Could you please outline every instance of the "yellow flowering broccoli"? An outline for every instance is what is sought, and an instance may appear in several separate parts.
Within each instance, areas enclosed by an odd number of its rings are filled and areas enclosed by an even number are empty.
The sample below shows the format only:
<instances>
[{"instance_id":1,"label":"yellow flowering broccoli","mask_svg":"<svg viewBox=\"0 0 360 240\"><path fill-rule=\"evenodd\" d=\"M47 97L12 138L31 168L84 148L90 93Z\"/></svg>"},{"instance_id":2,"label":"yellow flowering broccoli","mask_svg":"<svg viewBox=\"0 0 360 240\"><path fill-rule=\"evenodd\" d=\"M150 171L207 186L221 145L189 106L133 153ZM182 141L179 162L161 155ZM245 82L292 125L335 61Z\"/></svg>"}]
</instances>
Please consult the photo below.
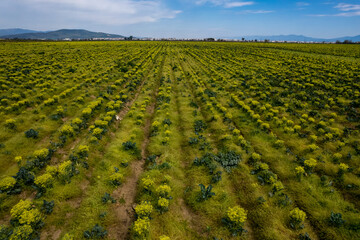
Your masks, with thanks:
<instances>
[{"instance_id":1,"label":"yellow flowering broccoli","mask_svg":"<svg viewBox=\"0 0 360 240\"><path fill-rule=\"evenodd\" d=\"M146 201L143 202L135 207L135 211L138 217L139 218L143 218L150 217L151 214L153 210L153 207L150 202Z\"/></svg>"}]
</instances>

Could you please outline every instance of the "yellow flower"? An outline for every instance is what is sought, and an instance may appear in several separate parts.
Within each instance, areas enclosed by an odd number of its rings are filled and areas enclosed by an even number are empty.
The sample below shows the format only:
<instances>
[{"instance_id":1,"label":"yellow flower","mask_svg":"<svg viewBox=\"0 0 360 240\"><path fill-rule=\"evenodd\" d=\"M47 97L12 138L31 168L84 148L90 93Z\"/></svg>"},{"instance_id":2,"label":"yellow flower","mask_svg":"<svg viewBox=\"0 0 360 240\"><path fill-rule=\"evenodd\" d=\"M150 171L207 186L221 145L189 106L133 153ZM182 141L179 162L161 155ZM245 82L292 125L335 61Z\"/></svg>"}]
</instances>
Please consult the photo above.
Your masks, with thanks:
<instances>
[{"instance_id":1,"label":"yellow flower","mask_svg":"<svg viewBox=\"0 0 360 240\"><path fill-rule=\"evenodd\" d=\"M148 218L138 218L134 223L133 230L134 228L135 235L139 236L144 238L147 234L149 232L150 226L150 222Z\"/></svg>"},{"instance_id":2,"label":"yellow flower","mask_svg":"<svg viewBox=\"0 0 360 240\"><path fill-rule=\"evenodd\" d=\"M304 165L309 168L312 168L316 166L317 165L317 161L315 159L311 158L309 159L304 161Z\"/></svg>"},{"instance_id":3,"label":"yellow flower","mask_svg":"<svg viewBox=\"0 0 360 240\"><path fill-rule=\"evenodd\" d=\"M20 217L19 222L22 225L30 225L35 224L41 221L42 219L42 217L40 211L37 209L32 209L30 210L26 210L22 213Z\"/></svg>"},{"instance_id":4,"label":"yellow flower","mask_svg":"<svg viewBox=\"0 0 360 240\"><path fill-rule=\"evenodd\" d=\"M68 233L64 235L62 239L63 240L72 240L75 238L70 234Z\"/></svg>"},{"instance_id":5,"label":"yellow flower","mask_svg":"<svg viewBox=\"0 0 360 240\"><path fill-rule=\"evenodd\" d=\"M18 164L20 164L22 161L22 157L20 156L16 156L14 159L14 161Z\"/></svg>"},{"instance_id":6,"label":"yellow flower","mask_svg":"<svg viewBox=\"0 0 360 240\"><path fill-rule=\"evenodd\" d=\"M271 186L273 186L273 190L274 192L278 192L284 189L284 187L282 183L283 182L277 181Z\"/></svg>"},{"instance_id":7,"label":"yellow flower","mask_svg":"<svg viewBox=\"0 0 360 240\"><path fill-rule=\"evenodd\" d=\"M142 181L142 183L144 187L144 189L149 190L150 190L153 185L154 185L154 181L151 179L147 177L148 178L143 178Z\"/></svg>"},{"instance_id":8,"label":"yellow flower","mask_svg":"<svg viewBox=\"0 0 360 240\"><path fill-rule=\"evenodd\" d=\"M70 125L64 125L60 131L62 135L67 136L72 136L76 133L75 132L72 126Z\"/></svg>"},{"instance_id":9,"label":"yellow flower","mask_svg":"<svg viewBox=\"0 0 360 240\"><path fill-rule=\"evenodd\" d=\"M0 185L0 191L5 191L11 188L16 184L16 180L12 177L6 176L8 177L6 177L2 179L1 178Z\"/></svg>"},{"instance_id":10,"label":"yellow flower","mask_svg":"<svg viewBox=\"0 0 360 240\"><path fill-rule=\"evenodd\" d=\"M237 136L240 135L240 130L236 129L235 129L232 131L233 135Z\"/></svg>"},{"instance_id":11,"label":"yellow flower","mask_svg":"<svg viewBox=\"0 0 360 240\"><path fill-rule=\"evenodd\" d=\"M164 185L160 185L160 186L156 188L156 192L161 196L163 197L167 197L170 193L171 191L171 187L165 184Z\"/></svg>"},{"instance_id":12,"label":"yellow flower","mask_svg":"<svg viewBox=\"0 0 360 240\"><path fill-rule=\"evenodd\" d=\"M269 170L269 166L265 163L261 163L257 165L257 169L262 171L263 170Z\"/></svg>"},{"instance_id":13,"label":"yellow flower","mask_svg":"<svg viewBox=\"0 0 360 240\"><path fill-rule=\"evenodd\" d=\"M116 173L112 173L109 177L109 180L115 184L118 185L116 184L120 184L123 178L123 175L121 173L115 172Z\"/></svg>"},{"instance_id":14,"label":"yellow flower","mask_svg":"<svg viewBox=\"0 0 360 240\"><path fill-rule=\"evenodd\" d=\"M59 165L58 171L60 175L64 175L69 171L72 164L73 163L69 160L68 160L64 162Z\"/></svg>"},{"instance_id":15,"label":"yellow flower","mask_svg":"<svg viewBox=\"0 0 360 240\"><path fill-rule=\"evenodd\" d=\"M344 163L340 163L339 165L339 169L342 171L346 171L350 168L349 167L348 165Z\"/></svg>"},{"instance_id":16,"label":"yellow flower","mask_svg":"<svg viewBox=\"0 0 360 240\"><path fill-rule=\"evenodd\" d=\"M48 173L52 175L52 176L56 176L58 172L58 168L55 166L48 165L46 168L46 173Z\"/></svg>"},{"instance_id":17,"label":"yellow flower","mask_svg":"<svg viewBox=\"0 0 360 240\"><path fill-rule=\"evenodd\" d=\"M333 156L334 160L339 160L343 157L341 153L335 153Z\"/></svg>"},{"instance_id":18,"label":"yellow flower","mask_svg":"<svg viewBox=\"0 0 360 240\"><path fill-rule=\"evenodd\" d=\"M10 129L14 129L16 125L15 126L16 121L13 119L9 119L5 121L5 126Z\"/></svg>"},{"instance_id":19,"label":"yellow flower","mask_svg":"<svg viewBox=\"0 0 360 240\"><path fill-rule=\"evenodd\" d=\"M291 220L292 220L298 223L302 223L306 218L306 213L298 208L293 209L290 213L290 216Z\"/></svg>"},{"instance_id":20,"label":"yellow flower","mask_svg":"<svg viewBox=\"0 0 360 240\"><path fill-rule=\"evenodd\" d=\"M19 219L23 212L28 210L31 209L32 205L32 202L29 200L20 200L19 203L18 203L11 209L10 213L12 218L15 219Z\"/></svg>"},{"instance_id":21,"label":"yellow flower","mask_svg":"<svg viewBox=\"0 0 360 240\"><path fill-rule=\"evenodd\" d=\"M153 210L153 207L150 202L146 201L143 202L135 207L135 211L139 218L150 217L151 214Z\"/></svg>"},{"instance_id":22,"label":"yellow flower","mask_svg":"<svg viewBox=\"0 0 360 240\"><path fill-rule=\"evenodd\" d=\"M77 150L77 154L81 157L85 157L87 156L89 151L89 147L86 145L80 145Z\"/></svg>"},{"instance_id":23,"label":"yellow flower","mask_svg":"<svg viewBox=\"0 0 360 240\"><path fill-rule=\"evenodd\" d=\"M163 209L167 209L169 205L169 200L165 198L160 197L158 201L158 206Z\"/></svg>"},{"instance_id":24,"label":"yellow flower","mask_svg":"<svg viewBox=\"0 0 360 240\"><path fill-rule=\"evenodd\" d=\"M30 236L33 232L33 230L31 226L27 225L22 225L24 226L19 226L15 228L11 236L10 235L10 240L18 240L29 239Z\"/></svg>"},{"instance_id":25,"label":"yellow flower","mask_svg":"<svg viewBox=\"0 0 360 240\"><path fill-rule=\"evenodd\" d=\"M261 160L261 156L260 155L256 153L252 153L251 156L251 157L254 161L258 161Z\"/></svg>"},{"instance_id":26,"label":"yellow flower","mask_svg":"<svg viewBox=\"0 0 360 240\"><path fill-rule=\"evenodd\" d=\"M247 218L247 211L242 208L238 206L236 206L232 208L229 208L227 212L227 216L231 222L235 223L236 225L241 226L243 225Z\"/></svg>"},{"instance_id":27,"label":"yellow flower","mask_svg":"<svg viewBox=\"0 0 360 240\"><path fill-rule=\"evenodd\" d=\"M301 175L305 173L305 171L303 167L299 166L295 168L295 171L297 175Z\"/></svg>"},{"instance_id":28,"label":"yellow flower","mask_svg":"<svg viewBox=\"0 0 360 240\"><path fill-rule=\"evenodd\" d=\"M35 182L35 184L39 186L39 187L46 188L51 186L54 179L53 178L51 174L50 173L46 173L38 177L36 177Z\"/></svg>"},{"instance_id":29,"label":"yellow flower","mask_svg":"<svg viewBox=\"0 0 360 240\"><path fill-rule=\"evenodd\" d=\"M33 156L38 159L42 160L46 158L48 156L49 152L49 150L45 148L43 149L42 149L34 151Z\"/></svg>"},{"instance_id":30,"label":"yellow flower","mask_svg":"<svg viewBox=\"0 0 360 240\"><path fill-rule=\"evenodd\" d=\"M78 125L77 126L81 124L82 124L82 120L80 118L76 118L72 120L72 124L74 125Z\"/></svg>"}]
</instances>

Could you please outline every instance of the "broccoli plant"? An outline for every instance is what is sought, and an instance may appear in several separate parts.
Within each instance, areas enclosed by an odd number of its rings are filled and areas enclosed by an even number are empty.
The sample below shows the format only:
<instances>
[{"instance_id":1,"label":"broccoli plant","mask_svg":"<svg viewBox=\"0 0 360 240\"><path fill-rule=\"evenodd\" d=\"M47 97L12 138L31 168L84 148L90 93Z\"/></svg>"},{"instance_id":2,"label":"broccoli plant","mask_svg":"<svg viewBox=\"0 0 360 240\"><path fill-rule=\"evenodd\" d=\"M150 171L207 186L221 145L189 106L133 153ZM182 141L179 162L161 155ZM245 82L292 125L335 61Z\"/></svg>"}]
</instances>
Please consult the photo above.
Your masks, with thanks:
<instances>
[{"instance_id":1,"label":"broccoli plant","mask_svg":"<svg viewBox=\"0 0 360 240\"><path fill-rule=\"evenodd\" d=\"M200 188L200 194L198 200L199 202L204 201L210 198L216 194L210 190L212 190L212 186L211 184L207 187L206 188L203 184L199 184Z\"/></svg>"},{"instance_id":2,"label":"broccoli plant","mask_svg":"<svg viewBox=\"0 0 360 240\"><path fill-rule=\"evenodd\" d=\"M341 213L337 213L331 212L331 215L329 221L330 225L334 226L335 227L339 227L345 223L345 222L342 218L342 217Z\"/></svg>"},{"instance_id":3,"label":"broccoli plant","mask_svg":"<svg viewBox=\"0 0 360 240\"><path fill-rule=\"evenodd\" d=\"M107 233L107 231L101 226L97 224L93 227L94 228L84 231L84 238L89 239L102 239L106 237Z\"/></svg>"},{"instance_id":4,"label":"broccoli plant","mask_svg":"<svg viewBox=\"0 0 360 240\"><path fill-rule=\"evenodd\" d=\"M127 141L122 144L123 148L125 151L129 151L132 155L139 155L140 153L140 149L137 147L135 142Z\"/></svg>"},{"instance_id":5,"label":"broccoli plant","mask_svg":"<svg viewBox=\"0 0 360 240\"><path fill-rule=\"evenodd\" d=\"M109 193L105 193L103 197L102 198L102 203L104 203L104 204L109 202L114 203L117 201L112 197L111 196Z\"/></svg>"},{"instance_id":6,"label":"broccoli plant","mask_svg":"<svg viewBox=\"0 0 360 240\"><path fill-rule=\"evenodd\" d=\"M196 135L199 135L200 132L204 131L207 127L205 123L201 120L196 120L194 123L194 131Z\"/></svg>"},{"instance_id":7,"label":"broccoli plant","mask_svg":"<svg viewBox=\"0 0 360 240\"><path fill-rule=\"evenodd\" d=\"M27 138L31 138L35 139L38 138L39 133L33 129L29 129L29 130L25 132L26 139Z\"/></svg>"},{"instance_id":8,"label":"broccoli plant","mask_svg":"<svg viewBox=\"0 0 360 240\"><path fill-rule=\"evenodd\" d=\"M308 233L306 231L305 234L300 234L299 236L299 240L311 240L311 239Z\"/></svg>"},{"instance_id":9,"label":"broccoli plant","mask_svg":"<svg viewBox=\"0 0 360 240\"><path fill-rule=\"evenodd\" d=\"M222 178L222 172L220 171L218 171L212 176L211 181L213 183L215 183L219 182Z\"/></svg>"},{"instance_id":10,"label":"broccoli plant","mask_svg":"<svg viewBox=\"0 0 360 240\"><path fill-rule=\"evenodd\" d=\"M46 214L51 214L55 205L54 200L50 201L43 200L43 204L41 210L43 212Z\"/></svg>"}]
</instances>

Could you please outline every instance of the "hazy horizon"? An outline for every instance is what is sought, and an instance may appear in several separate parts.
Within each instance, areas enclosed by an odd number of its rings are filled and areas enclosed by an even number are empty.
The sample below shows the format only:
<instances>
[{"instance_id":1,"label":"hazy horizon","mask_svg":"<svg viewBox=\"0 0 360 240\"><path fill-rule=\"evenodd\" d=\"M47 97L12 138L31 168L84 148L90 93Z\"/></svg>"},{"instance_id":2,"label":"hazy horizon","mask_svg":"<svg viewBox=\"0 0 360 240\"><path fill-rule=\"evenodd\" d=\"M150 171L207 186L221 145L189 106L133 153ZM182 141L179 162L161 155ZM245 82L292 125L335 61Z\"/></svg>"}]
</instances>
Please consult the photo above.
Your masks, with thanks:
<instances>
[{"instance_id":1,"label":"hazy horizon","mask_svg":"<svg viewBox=\"0 0 360 240\"><path fill-rule=\"evenodd\" d=\"M0 4L0 28L4 29L15 28L21 28L42 31L51 31L61 29L85 29L90 31L103 32L128 36L155 37L193 38L216 37L227 38L247 36L292 35L301 35L317 38L331 38L360 35L360 1L323 1L319 0L311 1L286 1L282 0L272 1L259 0L255 1L221 0L197 0L193 1L187 0L105 0L101 1L91 0L2 0Z\"/></svg>"}]
</instances>

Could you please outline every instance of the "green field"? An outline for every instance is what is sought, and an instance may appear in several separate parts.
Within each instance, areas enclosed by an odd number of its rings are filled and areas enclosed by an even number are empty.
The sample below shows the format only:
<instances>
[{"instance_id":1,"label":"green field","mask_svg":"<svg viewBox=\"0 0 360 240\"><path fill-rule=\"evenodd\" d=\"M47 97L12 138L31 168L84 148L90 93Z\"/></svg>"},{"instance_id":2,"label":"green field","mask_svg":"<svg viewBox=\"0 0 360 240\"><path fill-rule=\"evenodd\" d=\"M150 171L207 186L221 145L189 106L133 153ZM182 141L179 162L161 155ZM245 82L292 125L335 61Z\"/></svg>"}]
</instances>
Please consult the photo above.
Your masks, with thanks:
<instances>
[{"instance_id":1,"label":"green field","mask_svg":"<svg viewBox=\"0 0 360 240\"><path fill-rule=\"evenodd\" d=\"M156 240L219 239L360 239L360 45L317 44L233 43L177 42L0 42L0 239L152 239Z\"/></svg>"}]
</instances>

